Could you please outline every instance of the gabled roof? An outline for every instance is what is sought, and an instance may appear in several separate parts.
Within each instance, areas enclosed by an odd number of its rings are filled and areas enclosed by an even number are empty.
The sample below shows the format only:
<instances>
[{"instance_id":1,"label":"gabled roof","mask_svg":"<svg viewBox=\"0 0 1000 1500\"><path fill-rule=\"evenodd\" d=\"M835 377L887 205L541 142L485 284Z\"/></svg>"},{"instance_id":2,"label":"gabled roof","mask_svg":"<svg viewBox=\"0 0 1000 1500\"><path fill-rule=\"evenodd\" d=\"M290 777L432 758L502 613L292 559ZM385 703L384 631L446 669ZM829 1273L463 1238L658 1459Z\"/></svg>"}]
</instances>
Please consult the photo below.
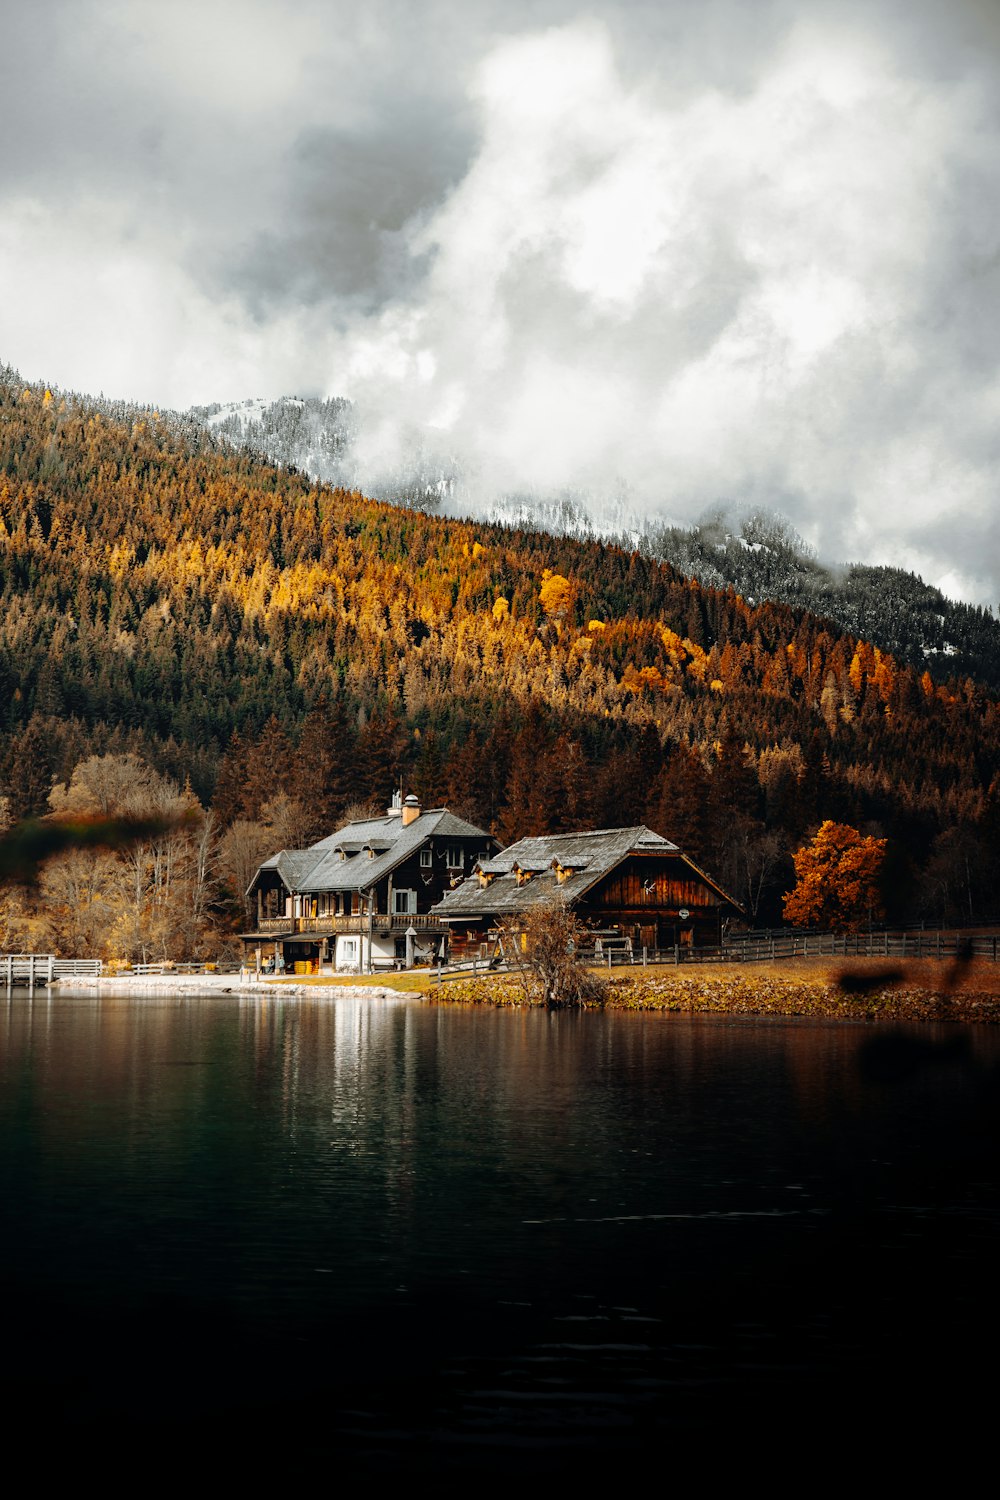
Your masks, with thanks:
<instances>
[{"instance_id":1,"label":"gabled roof","mask_svg":"<svg viewBox=\"0 0 1000 1500\"><path fill-rule=\"evenodd\" d=\"M363 890L374 884L405 860L429 838L479 840L488 848L495 842L488 833L444 809L430 809L404 826L399 815L353 821L307 849L282 851L260 866L249 889L254 889L263 871L274 869L288 890L300 892L329 892Z\"/></svg>"},{"instance_id":2,"label":"gabled roof","mask_svg":"<svg viewBox=\"0 0 1000 1500\"><path fill-rule=\"evenodd\" d=\"M301 877L315 862L311 850L282 850L261 865L260 870L275 869L287 888L295 890L301 889L300 882Z\"/></svg>"},{"instance_id":3,"label":"gabled roof","mask_svg":"<svg viewBox=\"0 0 1000 1500\"><path fill-rule=\"evenodd\" d=\"M509 914L552 899L556 895L569 903L576 901L631 855L660 855L678 859L716 891L723 900L738 909L738 905L718 884L684 855L677 845L642 825L624 828L524 838L478 866L483 873L493 877L485 887L474 877L467 879L432 908L432 913L444 919ZM532 872L530 879L519 883L515 871ZM557 879L556 865L568 872L562 880Z\"/></svg>"}]
</instances>

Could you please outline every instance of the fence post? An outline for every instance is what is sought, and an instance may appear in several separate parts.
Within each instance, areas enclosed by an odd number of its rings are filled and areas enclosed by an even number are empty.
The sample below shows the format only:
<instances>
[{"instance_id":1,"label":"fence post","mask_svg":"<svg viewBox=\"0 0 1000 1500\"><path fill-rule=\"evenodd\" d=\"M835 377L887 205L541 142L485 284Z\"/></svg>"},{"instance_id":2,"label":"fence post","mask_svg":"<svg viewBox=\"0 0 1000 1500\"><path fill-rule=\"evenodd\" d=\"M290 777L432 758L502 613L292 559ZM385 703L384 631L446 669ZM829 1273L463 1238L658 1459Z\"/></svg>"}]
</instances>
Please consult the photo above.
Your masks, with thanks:
<instances>
[{"instance_id":1,"label":"fence post","mask_svg":"<svg viewBox=\"0 0 1000 1500\"><path fill-rule=\"evenodd\" d=\"M642 950L642 966L646 968L647 962L647 949L646 945L643 945ZM994 959L995 957L995 939L994 941Z\"/></svg>"},{"instance_id":2,"label":"fence post","mask_svg":"<svg viewBox=\"0 0 1000 1500\"><path fill-rule=\"evenodd\" d=\"M676 967L679 963L679 946L676 942L673 947L673 960Z\"/></svg>"}]
</instances>

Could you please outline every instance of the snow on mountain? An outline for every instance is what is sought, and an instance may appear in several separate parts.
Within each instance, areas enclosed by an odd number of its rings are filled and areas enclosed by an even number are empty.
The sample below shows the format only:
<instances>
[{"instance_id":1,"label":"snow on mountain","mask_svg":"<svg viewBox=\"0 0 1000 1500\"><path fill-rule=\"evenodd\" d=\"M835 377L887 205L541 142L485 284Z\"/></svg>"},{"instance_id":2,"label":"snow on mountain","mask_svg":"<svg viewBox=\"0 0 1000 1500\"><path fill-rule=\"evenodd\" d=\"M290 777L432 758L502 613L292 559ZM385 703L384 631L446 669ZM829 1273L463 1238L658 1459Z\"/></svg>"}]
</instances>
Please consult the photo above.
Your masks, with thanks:
<instances>
[{"instance_id":1,"label":"snow on mountain","mask_svg":"<svg viewBox=\"0 0 1000 1500\"><path fill-rule=\"evenodd\" d=\"M274 402L259 398L194 408L186 415L220 439L335 485L413 508L579 538L603 538L662 559L682 574L713 588L732 588L750 601L770 601L806 608L941 679L960 669L1000 690L1000 625L989 609L955 603L911 573L887 567L823 565L783 517L764 508L724 504L705 514L695 526L680 526L639 511L625 490L612 495L565 491L484 492L436 433L415 428L394 436L391 458L383 455L364 429L357 407L341 398L289 397Z\"/></svg>"}]
</instances>

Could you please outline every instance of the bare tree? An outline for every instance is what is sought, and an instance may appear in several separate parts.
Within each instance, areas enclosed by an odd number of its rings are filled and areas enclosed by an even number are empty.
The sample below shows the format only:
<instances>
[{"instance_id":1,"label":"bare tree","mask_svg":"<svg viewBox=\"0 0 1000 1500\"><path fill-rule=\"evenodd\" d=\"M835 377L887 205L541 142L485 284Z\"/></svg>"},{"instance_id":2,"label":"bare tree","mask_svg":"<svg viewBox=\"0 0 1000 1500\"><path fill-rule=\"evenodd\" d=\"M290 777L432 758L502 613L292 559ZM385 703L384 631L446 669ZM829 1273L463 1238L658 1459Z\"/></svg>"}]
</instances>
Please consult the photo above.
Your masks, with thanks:
<instances>
[{"instance_id":1,"label":"bare tree","mask_svg":"<svg viewBox=\"0 0 1000 1500\"><path fill-rule=\"evenodd\" d=\"M274 844L274 834L257 821L238 818L220 839L218 857L219 865L234 898L242 904L245 919L248 924L253 920L251 905L246 893L256 871L263 861L283 846Z\"/></svg>"},{"instance_id":2,"label":"bare tree","mask_svg":"<svg viewBox=\"0 0 1000 1500\"><path fill-rule=\"evenodd\" d=\"M539 999L550 1009L603 1005L605 998L605 984L602 978L587 969L578 957L579 951L590 944L591 933L563 900L556 899L534 905L513 916L500 931L509 960L517 954L517 965L528 998Z\"/></svg>"}]
</instances>

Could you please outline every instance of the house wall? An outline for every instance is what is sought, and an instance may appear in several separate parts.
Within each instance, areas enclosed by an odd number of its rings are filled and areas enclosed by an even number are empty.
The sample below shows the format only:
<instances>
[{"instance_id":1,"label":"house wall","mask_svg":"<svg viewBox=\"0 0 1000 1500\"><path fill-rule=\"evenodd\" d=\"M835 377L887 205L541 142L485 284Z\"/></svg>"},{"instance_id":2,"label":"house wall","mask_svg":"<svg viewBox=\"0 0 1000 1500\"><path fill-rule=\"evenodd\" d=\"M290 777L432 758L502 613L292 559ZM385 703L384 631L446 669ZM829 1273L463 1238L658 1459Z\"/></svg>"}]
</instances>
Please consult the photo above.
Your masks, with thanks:
<instances>
[{"instance_id":1,"label":"house wall","mask_svg":"<svg viewBox=\"0 0 1000 1500\"><path fill-rule=\"evenodd\" d=\"M369 965L369 938L367 934L340 934L336 936L335 968L342 972L367 972ZM395 941L392 935L379 937L376 933L371 941L371 958L376 965L380 965L380 961L391 963L395 956Z\"/></svg>"},{"instance_id":2,"label":"house wall","mask_svg":"<svg viewBox=\"0 0 1000 1500\"><path fill-rule=\"evenodd\" d=\"M640 913L661 911L674 914L681 908L704 911L713 909L719 905L719 895L685 866L681 866L683 876L676 873L677 863L665 866L643 859L628 861L616 870L595 890L586 897L588 907ZM653 885L649 891L644 888L647 884Z\"/></svg>"}]
</instances>

